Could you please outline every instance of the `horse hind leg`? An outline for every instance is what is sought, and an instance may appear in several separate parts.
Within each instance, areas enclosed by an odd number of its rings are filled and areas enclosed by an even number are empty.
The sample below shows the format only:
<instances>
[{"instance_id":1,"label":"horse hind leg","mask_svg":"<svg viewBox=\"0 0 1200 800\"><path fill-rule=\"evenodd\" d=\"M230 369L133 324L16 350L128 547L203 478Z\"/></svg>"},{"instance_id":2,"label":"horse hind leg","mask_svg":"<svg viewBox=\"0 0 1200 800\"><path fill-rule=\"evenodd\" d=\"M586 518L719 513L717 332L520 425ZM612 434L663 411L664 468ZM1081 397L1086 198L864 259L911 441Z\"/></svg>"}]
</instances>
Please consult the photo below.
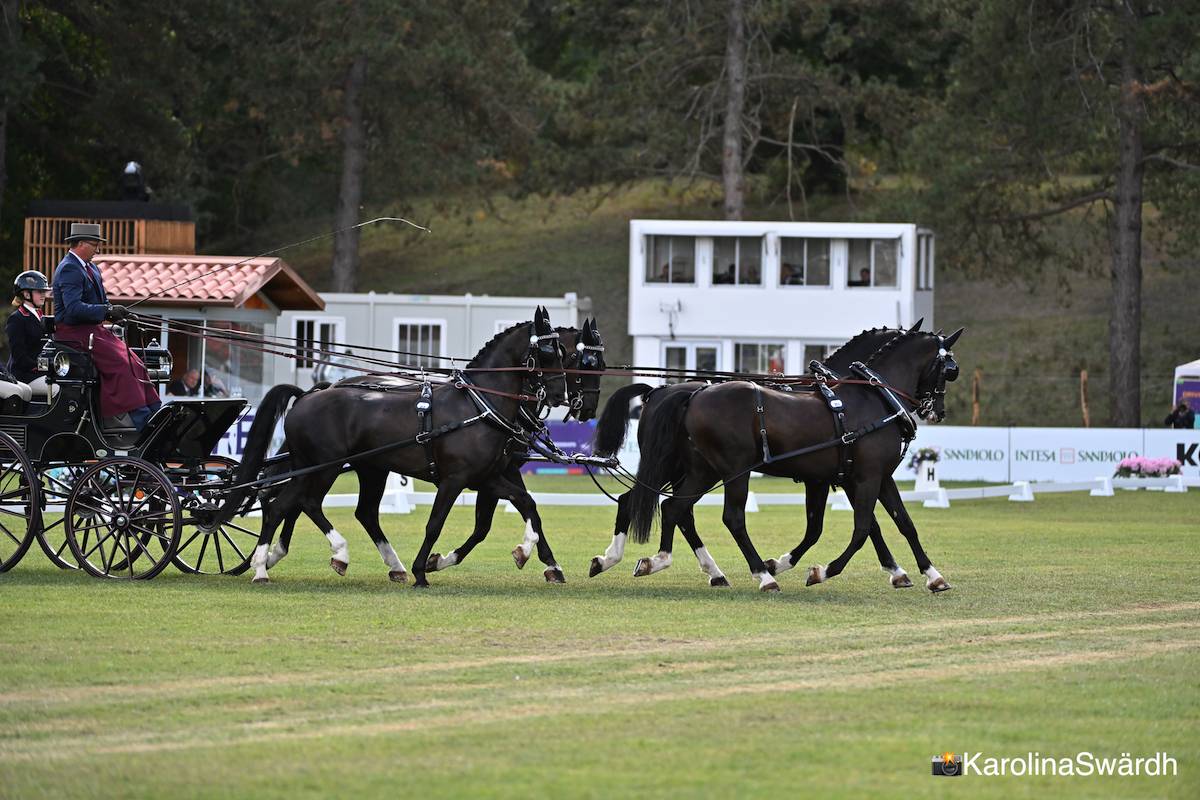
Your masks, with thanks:
<instances>
[{"instance_id":1,"label":"horse hind leg","mask_svg":"<svg viewBox=\"0 0 1200 800\"><path fill-rule=\"evenodd\" d=\"M712 557L698 534L695 524L693 505L680 513L678 524L681 532L691 548L699 564L701 570L708 577L710 587L719 588L729 588L730 584L726 576Z\"/></svg>"},{"instance_id":2,"label":"horse hind leg","mask_svg":"<svg viewBox=\"0 0 1200 800\"><path fill-rule=\"evenodd\" d=\"M283 521L283 528L279 538L270 548L266 557L266 569L271 569L288 555L291 540L294 533L295 524L300 513L298 508L288 512Z\"/></svg>"},{"instance_id":3,"label":"horse hind leg","mask_svg":"<svg viewBox=\"0 0 1200 800\"><path fill-rule=\"evenodd\" d=\"M299 502L301 509L317 526L329 541L331 550L330 566L339 576L344 576L348 570L349 562L348 544L344 537L335 529L323 512L322 502L340 472L338 467L313 474L302 488Z\"/></svg>"},{"instance_id":4,"label":"horse hind leg","mask_svg":"<svg viewBox=\"0 0 1200 800\"><path fill-rule=\"evenodd\" d=\"M665 570L671 566L672 560L674 531L677 524L677 518L681 512L678 501L669 497L661 501L660 512L660 549L654 556L640 558L637 562L633 573L634 577L644 577Z\"/></svg>"},{"instance_id":5,"label":"horse hind leg","mask_svg":"<svg viewBox=\"0 0 1200 800\"><path fill-rule=\"evenodd\" d=\"M630 494L627 490L618 497L617 517L614 526L613 538L604 554L593 557L589 567L589 577L593 577L612 568L623 559L629 524L629 498Z\"/></svg>"},{"instance_id":6,"label":"horse hind leg","mask_svg":"<svg viewBox=\"0 0 1200 800\"><path fill-rule=\"evenodd\" d=\"M379 519L379 506L385 490L389 472L361 467L358 471L360 491L355 513L356 518L371 538L389 571L388 576L391 581L401 583L407 582L407 571L383 531Z\"/></svg>"}]
</instances>

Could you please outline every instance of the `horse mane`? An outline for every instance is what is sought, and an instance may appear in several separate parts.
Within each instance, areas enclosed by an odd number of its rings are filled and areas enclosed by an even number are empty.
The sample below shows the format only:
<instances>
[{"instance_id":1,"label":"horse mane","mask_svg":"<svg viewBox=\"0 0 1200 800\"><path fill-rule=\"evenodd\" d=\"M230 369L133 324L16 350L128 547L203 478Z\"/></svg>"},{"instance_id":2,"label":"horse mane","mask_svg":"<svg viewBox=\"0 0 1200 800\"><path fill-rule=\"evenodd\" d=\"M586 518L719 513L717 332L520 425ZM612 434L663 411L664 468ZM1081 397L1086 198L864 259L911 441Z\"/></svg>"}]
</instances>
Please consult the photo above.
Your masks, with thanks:
<instances>
[{"instance_id":1,"label":"horse mane","mask_svg":"<svg viewBox=\"0 0 1200 800\"><path fill-rule=\"evenodd\" d=\"M822 361L830 360L839 355L845 350L858 343L865 337L886 331L895 331L899 336L902 332L902 329L890 329L885 326L863 330L858 334L853 337L832 353L825 357Z\"/></svg>"},{"instance_id":2,"label":"horse mane","mask_svg":"<svg viewBox=\"0 0 1200 800\"><path fill-rule=\"evenodd\" d=\"M504 330L499 332L493 336L467 364L467 368L480 366L481 360L497 347L499 341L515 330L522 327L531 327L534 323L531 321L517 323Z\"/></svg>"},{"instance_id":3,"label":"horse mane","mask_svg":"<svg viewBox=\"0 0 1200 800\"><path fill-rule=\"evenodd\" d=\"M933 333L918 331L901 333L886 343L875 352L865 363L870 365L875 363L904 344L919 337L924 337L933 336Z\"/></svg>"}]
</instances>

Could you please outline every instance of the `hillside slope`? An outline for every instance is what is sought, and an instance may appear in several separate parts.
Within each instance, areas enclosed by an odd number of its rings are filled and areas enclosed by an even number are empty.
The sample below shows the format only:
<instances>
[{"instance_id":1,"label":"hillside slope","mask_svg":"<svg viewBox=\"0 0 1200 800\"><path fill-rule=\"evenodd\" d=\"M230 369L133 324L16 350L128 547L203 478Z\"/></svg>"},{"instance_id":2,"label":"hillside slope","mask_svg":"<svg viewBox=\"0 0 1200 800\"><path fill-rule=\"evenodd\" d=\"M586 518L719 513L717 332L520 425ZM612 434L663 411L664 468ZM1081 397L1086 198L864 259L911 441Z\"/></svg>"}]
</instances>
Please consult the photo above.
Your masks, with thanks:
<instances>
[{"instance_id":1,"label":"hillside slope","mask_svg":"<svg viewBox=\"0 0 1200 800\"><path fill-rule=\"evenodd\" d=\"M572 291L590 299L609 346L609 364L628 363L630 354L626 309L628 221L635 218L715 218L720 209L711 188L680 189L653 182L615 191L555 199L497 200L492 206L453 213L419 208L414 218L432 227L432 234L381 225L363 230L360 287L379 291L513 295L558 295ZM964 376L950 391L948 423L969 424L972 371L981 369L981 425L1080 425L1079 370L1088 370L1092 425L1103 425L1109 409L1107 378L1108 281L1102 264L1091 274L1071 273L1068 293L1053 276L1017 283L966 278L943 261L939 266L935 306L939 326L967 325L968 331L956 351ZM1143 303L1143 421L1156 426L1167 413L1174 365L1200 356L1200 317L1193 306L1198 297L1195 264L1171 269L1154 262L1146 263ZM329 247L311 246L288 253L287 260L320 289L328 285ZM849 219L846 209L834 201L809 209L815 219ZM786 219L786 209L757 208L748 217Z\"/></svg>"}]
</instances>

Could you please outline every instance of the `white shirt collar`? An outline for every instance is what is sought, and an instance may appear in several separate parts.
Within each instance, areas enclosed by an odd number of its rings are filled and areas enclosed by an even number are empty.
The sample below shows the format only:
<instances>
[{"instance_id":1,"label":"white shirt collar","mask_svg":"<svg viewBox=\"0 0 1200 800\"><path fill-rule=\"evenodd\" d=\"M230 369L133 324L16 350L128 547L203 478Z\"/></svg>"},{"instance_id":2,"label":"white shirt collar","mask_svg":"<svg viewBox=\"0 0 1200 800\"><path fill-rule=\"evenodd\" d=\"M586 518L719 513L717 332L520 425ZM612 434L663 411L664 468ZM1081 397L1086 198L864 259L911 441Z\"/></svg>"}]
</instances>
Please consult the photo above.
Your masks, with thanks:
<instances>
[{"instance_id":1,"label":"white shirt collar","mask_svg":"<svg viewBox=\"0 0 1200 800\"><path fill-rule=\"evenodd\" d=\"M40 320L42 317L42 312L29 301L24 301L23 306L29 310Z\"/></svg>"}]
</instances>

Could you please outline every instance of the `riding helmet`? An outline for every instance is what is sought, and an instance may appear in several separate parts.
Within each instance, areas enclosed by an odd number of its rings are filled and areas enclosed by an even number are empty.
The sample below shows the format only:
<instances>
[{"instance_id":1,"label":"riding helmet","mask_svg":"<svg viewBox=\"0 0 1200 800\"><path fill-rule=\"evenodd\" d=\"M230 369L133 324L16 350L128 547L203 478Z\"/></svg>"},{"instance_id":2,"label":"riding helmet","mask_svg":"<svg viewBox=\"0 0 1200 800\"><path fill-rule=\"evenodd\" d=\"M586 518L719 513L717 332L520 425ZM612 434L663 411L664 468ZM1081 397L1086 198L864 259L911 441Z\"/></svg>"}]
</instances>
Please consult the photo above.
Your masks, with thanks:
<instances>
[{"instance_id":1,"label":"riding helmet","mask_svg":"<svg viewBox=\"0 0 1200 800\"><path fill-rule=\"evenodd\" d=\"M14 296L21 296L22 292L26 290L39 290L48 291L51 287L43 273L33 270L28 270L18 275L14 282Z\"/></svg>"}]
</instances>

